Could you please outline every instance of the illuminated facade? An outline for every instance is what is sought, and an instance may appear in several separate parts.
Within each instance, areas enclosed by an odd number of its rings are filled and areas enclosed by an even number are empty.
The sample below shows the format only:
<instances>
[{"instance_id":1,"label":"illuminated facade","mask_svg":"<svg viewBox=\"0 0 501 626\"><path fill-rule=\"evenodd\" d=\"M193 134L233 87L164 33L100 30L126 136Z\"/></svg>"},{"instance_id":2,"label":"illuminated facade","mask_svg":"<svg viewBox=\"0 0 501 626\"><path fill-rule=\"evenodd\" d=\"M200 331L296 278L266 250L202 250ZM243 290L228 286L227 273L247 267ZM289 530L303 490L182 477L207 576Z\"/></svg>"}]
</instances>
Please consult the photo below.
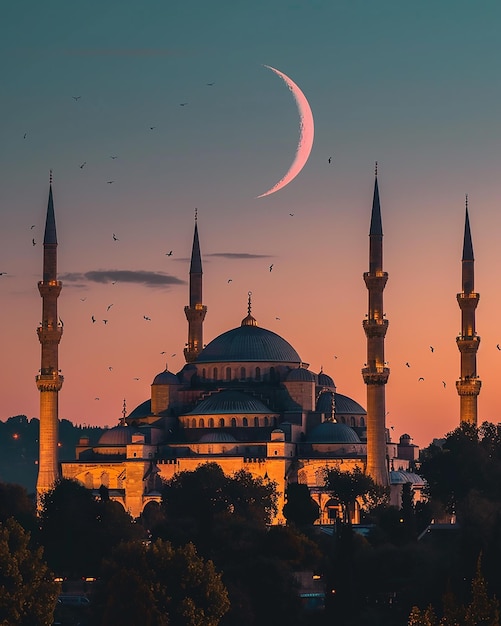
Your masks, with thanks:
<instances>
[{"instance_id":1,"label":"illuminated facade","mask_svg":"<svg viewBox=\"0 0 501 626\"><path fill-rule=\"evenodd\" d=\"M461 312L461 334L457 336L456 341L460 354L460 377L456 382L456 386L460 399L460 423L465 423L477 425L477 398L480 392L481 381L477 374L476 354L480 343L480 337L476 334L475 323L475 313L480 295L474 291L474 258L468 211L467 199L466 207L462 264L462 291L456 295Z\"/></svg>"},{"instance_id":2,"label":"illuminated facade","mask_svg":"<svg viewBox=\"0 0 501 626\"><path fill-rule=\"evenodd\" d=\"M63 332L62 322L58 316L57 307L57 300L61 291L62 285L57 279L57 241L52 189L52 176L51 174L43 247L43 279L38 284L39 293L42 299L42 320L37 329L37 333L41 346L41 367L39 373L36 377L36 384L40 394L40 409L39 470L37 482L37 497L39 502L42 494L52 487L59 474L57 454L58 450L58 394L62 386L63 381L58 364L58 348Z\"/></svg>"},{"instance_id":3,"label":"illuminated facade","mask_svg":"<svg viewBox=\"0 0 501 626\"><path fill-rule=\"evenodd\" d=\"M394 497L398 500L402 482L412 482L418 498L424 482L411 471L419 450L405 434L399 443L392 443L384 423L384 392L381 400L378 385L372 385L376 391L369 401L374 417L355 401L339 393L332 378L323 372L312 372L290 343L275 333L260 327L252 313L252 300L249 292L246 315L238 326L223 333L204 346L202 328L207 309L202 303L202 266L197 221L195 224L190 272L189 305L185 309L188 325L188 341L185 353L186 364L177 374L166 369L153 378L150 397L132 411L119 425L106 431L95 447L83 438L77 447L75 460L62 463L62 476L76 479L97 493L102 484L109 489L110 496L137 517L149 503L159 501L162 480L171 479L176 472L193 470L202 463L217 462L228 475L243 469L258 477L275 482L279 493L278 513L273 523L284 523L282 512L286 487L291 481L306 484L321 510L320 524L332 523L341 507L324 489L325 470L330 467L352 470L357 467L388 478L395 483ZM377 235L371 237L371 266L366 278L370 296L370 317L365 326L370 347L366 376L378 376L383 357L380 332L382 313L381 255ZM375 441L382 449L369 453ZM352 512L353 521L359 521L358 509ZM378 220L373 206L373 221Z\"/></svg>"}]
</instances>

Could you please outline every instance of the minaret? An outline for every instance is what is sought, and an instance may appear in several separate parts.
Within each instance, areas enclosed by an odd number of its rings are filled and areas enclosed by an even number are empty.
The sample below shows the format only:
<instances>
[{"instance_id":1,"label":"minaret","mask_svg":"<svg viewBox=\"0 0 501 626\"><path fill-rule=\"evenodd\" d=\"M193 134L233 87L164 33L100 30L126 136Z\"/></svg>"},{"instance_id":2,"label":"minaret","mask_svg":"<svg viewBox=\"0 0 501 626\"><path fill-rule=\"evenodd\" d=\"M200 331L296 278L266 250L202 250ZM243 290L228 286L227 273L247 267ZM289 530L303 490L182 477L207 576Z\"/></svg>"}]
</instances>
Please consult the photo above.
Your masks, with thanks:
<instances>
[{"instance_id":1,"label":"minaret","mask_svg":"<svg viewBox=\"0 0 501 626\"><path fill-rule=\"evenodd\" d=\"M188 321L188 343L184 350L186 362L190 363L194 361L203 348L203 322L208 308L202 304L202 266L197 225L197 211L195 208L195 223L193 243L191 259L190 273L189 305L184 308L185 314Z\"/></svg>"},{"instance_id":2,"label":"minaret","mask_svg":"<svg viewBox=\"0 0 501 626\"><path fill-rule=\"evenodd\" d=\"M468 199L466 195L466 207L464 237L462 259L462 292L457 294L457 299L461 312L461 334L457 336L456 340L460 355L460 377L456 382L457 391L460 398L460 423L466 423L477 425L477 397L480 393L481 381L477 376L476 361L476 355L480 342L480 337L476 334L475 325L475 312L479 299L479 294L474 292L474 258L468 211Z\"/></svg>"},{"instance_id":3,"label":"minaret","mask_svg":"<svg viewBox=\"0 0 501 626\"><path fill-rule=\"evenodd\" d=\"M59 476L58 461L58 394L62 386L63 378L59 373L58 362L58 347L63 331L63 324L57 314L57 299L61 291L62 283L57 280L57 241L52 189L52 173L51 171L45 230L43 246L43 280L38 282L38 287L42 300L42 321L37 330L38 337L41 344L41 365L40 372L35 379L40 396L39 470L37 484L37 497L40 505L40 496L52 487Z\"/></svg>"},{"instance_id":4,"label":"minaret","mask_svg":"<svg viewBox=\"0 0 501 626\"><path fill-rule=\"evenodd\" d=\"M368 292L368 311L367 318L363 322L363 326L367 339L367 362L362 371L364 381L367 386L367 474L371 476L376 483L386 486L389 482L386 458L385 396L385 387L389 374L389 368L385 367L384 348L384 341L389 321L384 317L383 308L383 293L388 277L387 273L383 271L383 237L376 163L374 192L370 228L369 271L364 273L364 279Z\"/></svg>"}]
</instances>

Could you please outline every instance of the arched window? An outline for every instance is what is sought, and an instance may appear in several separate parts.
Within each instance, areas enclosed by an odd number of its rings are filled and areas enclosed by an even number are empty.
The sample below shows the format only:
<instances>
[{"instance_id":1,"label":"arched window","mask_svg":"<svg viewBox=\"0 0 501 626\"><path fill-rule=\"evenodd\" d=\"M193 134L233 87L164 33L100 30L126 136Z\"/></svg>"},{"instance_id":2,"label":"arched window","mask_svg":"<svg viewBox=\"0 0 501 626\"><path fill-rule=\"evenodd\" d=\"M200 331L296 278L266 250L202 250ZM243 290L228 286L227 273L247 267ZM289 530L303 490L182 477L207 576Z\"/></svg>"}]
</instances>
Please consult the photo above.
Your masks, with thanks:
<instances>
[{"instance_id":1,"label":"arched window","mask_svg":"<svg viewBox=\"0 0 501 626\"><path fill-rule=\"evenodd\" d=\"M210 428L214 428L214 420L213 418L209 418L208 421L208 427Z\"/></svg>"},{"instance_id":2,"label":"arched window","mask_svg":"<svg viewBox=\"0 0 501 626\"><path fill-rule=\"evenodd\" d=\"M202 377L205 381L206 375L206 368L203 368L202 371Z\"/></svg>"},{"instance_id":3,"label":"arched window","mask_svg":"<svg viewBox=\"0 0 501 626\"><path fill-rule=\"evenodd\" d=\"M261 380L261 371L259 367L256 367L255 370L255 379L257 380Z\"/></svg>"},{"instance_id":4,"label":"arched window","mask_svg":"<svg viewBox=\"0 0 501 626\"><path fill-rule=\"evenodd\" d=\"M219 427L222 428L225 426L225 422L224 418L220 418L219 421Z\"/></svg>"},{"instance_id":5,"label":"arched window","mask_svg":"<svg viewBox=\"0 0 501 626\"><path fill-rule=\"evenodd\" d=\"M275 415L273 418L273 427L276 427L277 425L277 418Z\"/></svg>"},{"instance_id":6,"label":"arched window","mask_svg":"<svg viewBox=\"0 0 501 626\"><path fill-rule=\"evenodd\" d=\"M247 417L244 417L243 420L243 427L248 427L248 421Z\"/></svg>"},{"instance_id":7,"label":"arched window","mask_svg":"<svg viewBox=\"0 0 501 626\"><path fill-rule=\"evenodd\" d=\"M85 487L89 489L92 489L93 487L93 477L91 473L89 472L88 471L85 475Z\"/></svg>"},{"instance_id":8,"label":"arched window","mask_svg":"<svg viewBox=\"0 0 501 626\"><path fill-rule=\"evenodd\" d=\"M256 415L256 417L254 417L254 427L259 427L259 419Z\"/></svg>"},{"instance_id":9,"label":"arched window","mask_svg":"<svg viewBox=\"0 0 501 626\"><path fill-rule=\"evenodd\" d=\"M231 417L231 427L236 427L237 424L236 420L237 419L233 417L232 419Z\"/></svg>"},{"instance_id":10,"label":"arched window","mask_svg":"<svg viewBox=\"0 0 501 626\"><path fill-rule=\"evenodd\" d=\"M218 379L218 371L217 367L214 367L213 370L213 379L216 380Z\"/></svg>"},{"instance_id":11,"label":"arched window","mask_svg":"<svg viewBox=\"0 0 501 626\"><path fill-rule=\"evenodd\" d=\"M346 420L344 416L343 417L342 415L341 420L344 425L346 422Z\"/></svg>"},{"instance_id":12,"label":"arched window","mask_svg":"<svg viewBox=\"0 0 501 626\"><path fill-rule=\"evenodd\" d=\"M276 379L276 374L275 369L272 365L270 368L269 374L270 382L274 382Z\"/></svg>"},{"instance_id":13,"label":"arched window","mask_svg":"<svg viewBox=\"0 0 501 626\"><path fill-rule=\"evenodd\" d=\"M355 418L356 417L352 416L350 418L350 423L351 427L354 427L356 425L355 422Z\"/></svg>"},{"instance_id":14,"label":"arched window","mask_svg":"<svg viewBox=\"0 0 501 626\"><path fill-rule=\"evenodd\" d=\"M231 367L227 367L226 370L226 381L230 381L231 379Z\"/></svg>"},{"instance_id":15,"label":"arched window","mask_svg":"<svg viewBox=\"0 0 501 626\"><path fill-rule=\"evenodd\" d=\"M204 420L205 419L201 418L199 420L199 428L203 428L205 427Z\"/></svg>"},{"instance_id":16,"label":"arched window","mask_svg":"<svg viewBox=\"0 0 501 626\"><path fill-rule=\"evenodd\" d=\"M360 426L365 427L365 421L364 417L360 417Z\"/></svg>"},{"instance_id":17,"label":"arched window","mask_svg":"<svg viewBox=\"0 0 501 626\"><path fill-rule=\"evenodd\" d=\"M192 427L195 428L196 428L196 419L193 419L192 422Z\"/></svg>"},{"instance_id":18,"label":"arched window","mask_svg":"<svg viewBox=\"0 0 501 626\"><path fill-rule=\"evenodd\" d=\"M268 416L265 416L264 419L264 426L267 427L269 426L269 420Z\"/></svg>"},{"instance_id":19,"label":"arched window","mask_svg":"<svg viewBox=\"0 0 501 626\"><path fill-rule=\"evenodd\" d=\"M241 380L245 380L246 376L246 371L245 367L241 367L240 374L240 378Z\"/></svg>"},{"instance_id":20,"label":"arched window","mask_svg":"<svg viewBox=\"0 0 501 626\"><path fill-rule=\"evenodd\" d=\"M109 474L106 472L102 472L101 477L101 485L102 485L108 488L109 486Z\"/></svg>"}]
</instances>

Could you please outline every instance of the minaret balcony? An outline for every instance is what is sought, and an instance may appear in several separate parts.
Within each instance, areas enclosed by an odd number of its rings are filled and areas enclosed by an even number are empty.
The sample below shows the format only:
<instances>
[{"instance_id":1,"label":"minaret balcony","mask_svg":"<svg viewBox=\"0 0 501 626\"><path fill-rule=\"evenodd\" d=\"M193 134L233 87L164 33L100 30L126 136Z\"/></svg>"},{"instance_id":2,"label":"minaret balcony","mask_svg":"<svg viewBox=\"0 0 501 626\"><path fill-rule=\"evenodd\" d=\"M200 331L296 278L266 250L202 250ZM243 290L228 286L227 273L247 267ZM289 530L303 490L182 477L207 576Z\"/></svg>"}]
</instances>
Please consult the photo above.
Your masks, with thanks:
<instances>
[{"instance_id":1,"label":"minaret balcony","mask_svg":"<svg viewBox=\"0 0 501 626\"><path fill-rule=\"evenodd\" d=\"M375 272L364 272L363 276L366 286L369 291L380 292L384 290L386 283L388 279L388 273L381 271L377 271Z\"/></svg>"},{"instance_id":2,"label":"minaret balcony","mask_svg":"<svg viewBox=\"0 0 501 626\"><path fill-rule=\"evenodd\" d=\"M460 335L456 337L456 341L458 348L461 353L476 353L479 347L480 341L480 337L477 335L468 336L470 335Z\"/></svg>"},{"instance_id":3,"label":"minaret balcony","mask_svg":"<svg viewBox=\"0 0 501 626\"><path fill-rule=\"evenodd\" d=\"M380 318L378 319L366 319L362 322L365 334L367 338L382 337L384 338L386 334L389 322L386 318Z\"/></svg>"},{"instance_id":4,"label":"minaret balcony","mask_svg":"<svg viewBox=\"0 0 501 626\"><path fill-rule=\"evenodd\" d=\"M36 384L39 391L58 391L61 389L64 379L64 377L58 372L52 371L54 372L39 374L36 377Z\"/></svg>"},{"instance_id":5,"label":"minaret balcony","mask_svg":"<svg viewBox=\"0 0 501 626\"><path fill-rule=\"evenodd\" d=\"M389 376L390 371L389 368L382 366L375 366L371 367L365 367L361 370L365 385L382 385L386 384Z\"/></svg>"},{"instance_id":6,"label":"minaret balcony","mask_svg":"<svg viewBox=\"0 0 501 626\"><path fill-rule=\"evenodd\" d=\"M457 294L457 300L461 310L473 310L477 307L480 296L480 294L473 292L466 293L462 292Z\"/></svg>"},{"instance_id":7,"label":"minaret balcony","mask_svg":"<svg viewBox=\"0 0 501 626\"><path fill-rule=\"evenodd\" d=\"M62 287L62 282L57 280L51 280L47 281L38 281L38 289L41 296L44 297L52 295L58 297L61 291Z\"/></svg>"},{"instance_id":8,"label":"minaret balcony","mask_svg":"<svg viewBox=\"0 0 501 626\"><path fill-rule=\"evenodd\" d=\"M481 386L481 380L476 376L474 377L465 377L460 379L456 381L456 385L457 391L459 396L478 396L480 392Z\"/></svg>"}]
</instances>

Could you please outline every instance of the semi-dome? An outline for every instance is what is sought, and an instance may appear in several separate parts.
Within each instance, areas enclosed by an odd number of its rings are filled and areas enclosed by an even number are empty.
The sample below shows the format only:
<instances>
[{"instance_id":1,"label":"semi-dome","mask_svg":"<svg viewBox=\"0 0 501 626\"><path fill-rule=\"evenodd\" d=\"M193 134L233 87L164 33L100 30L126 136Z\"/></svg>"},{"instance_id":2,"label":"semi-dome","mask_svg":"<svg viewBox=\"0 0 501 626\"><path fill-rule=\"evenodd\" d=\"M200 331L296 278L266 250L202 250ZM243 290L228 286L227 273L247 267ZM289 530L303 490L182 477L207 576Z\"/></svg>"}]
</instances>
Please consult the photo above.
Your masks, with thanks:
<instances>
[{"instance_id":1,"label":"semi-dome","mask_svg":"<svg viewBox=\"0 0 501 626\"><path fill-rule=\"evenodd\" d=\"M418 487L422 487L427 483L424 479L416 473L402 470L397 471L393 470L389 472L390 485L401 485L409 483L414 486Z\"/></svg>"},{"instance_id":2,"label":"semi-dome","mask_svg":"<svg viewBox=\"0 0 501 626\"><path fill-rule=\"evenodd\" d=\"M185 415L235 414L267 414L274 413L263 403L254 397L239 391L228 390L216 393L203 400L191 411Z\"/></svg>"},{"instance_id":3,"label":"semi-dome","mask_svg":"<svg viewBox=\"0 0 501 626\"><path fill-rule=\"evenodd\" d=\"M318 384L324 387L330 387L335 388L335 384L333 379L322 371L318 374Z\"/></svg>"},{"instance_id":4,"label":"semi-dome","mask_svg":"<svg viewBox=\"0 0 501 626\"><path fill-rule=\"evenodd\" d=\"M316 409L318 412L330 414L332 409L332 396L334 393L334 399L335 411L337 414L348 415L366 415L366 411L362 406L352 399L345 395L330 391L324 391L318 397Z\"/></svg>"},{"instance_id":5,"label":"semi-dome","mask_svg":"<svg viewBox=\"0 0 501 626\"><path fill-rule=\"evenodd\" d=\"M101 436L98 443L99 445L120 446L124 446L132 442L132 431L130 427L124 426L119 425L105 431Z\"/></svg>"},{"instance_id":6,"label":"semi-dome","mask_svg":"<svg viewBox=\"0 0 501 626\"><path fill-rule=\"evenodd\" d=\"M317 378L316 374L307 369L303 367L299 367L291 370L287 376L286 381L290 382L294 381L299 382L312 382L317 383Z\"/></svg>"},{"instance_id":7,"label":"semi-dome","mask_svg":"<svg viewBox=\"0 0 501 626\"><path fill-rule=\"evenodd\" d=\"M212 431L207 433L206 433L199 439L199 443L232 443L237 441L234 436L229 433L222 431Z\"/></svg>"},{"instance_id":8,"label":"semi-dome","mask_svg":"<svg viewBox=\"0 0 501 626\"><path fill-rule=\"evenodd\" d=\"M200 353L196 359L196 363L235 362L272 362L295 363L300 364L301 360L298 354L290 344L276 333L254 325L246 324L221 334L209 343Z\"/></svg>"},{"instance_id":9,"label":"semi-dome","mask_svg":"<svg viewBox=\"0 0 501 626\"><path fill-rule=\"evenodd\" d=\"M354 430L345 424L331 421L326 421L312 429L312 430L307 437L307 441L311 443L362 443Z\"/></svg>"},{"instance_id":10,"label":"semi-dome","mask_svg":"<svg viewBox=\"0 0 501 626\"><path fill-rule=\"evenodd\" d=\"M176 374L171 372L167 369L155 376L152 385L171 385L175 384L179 386L180 382Z\"/></svg>"}]
</instances>

